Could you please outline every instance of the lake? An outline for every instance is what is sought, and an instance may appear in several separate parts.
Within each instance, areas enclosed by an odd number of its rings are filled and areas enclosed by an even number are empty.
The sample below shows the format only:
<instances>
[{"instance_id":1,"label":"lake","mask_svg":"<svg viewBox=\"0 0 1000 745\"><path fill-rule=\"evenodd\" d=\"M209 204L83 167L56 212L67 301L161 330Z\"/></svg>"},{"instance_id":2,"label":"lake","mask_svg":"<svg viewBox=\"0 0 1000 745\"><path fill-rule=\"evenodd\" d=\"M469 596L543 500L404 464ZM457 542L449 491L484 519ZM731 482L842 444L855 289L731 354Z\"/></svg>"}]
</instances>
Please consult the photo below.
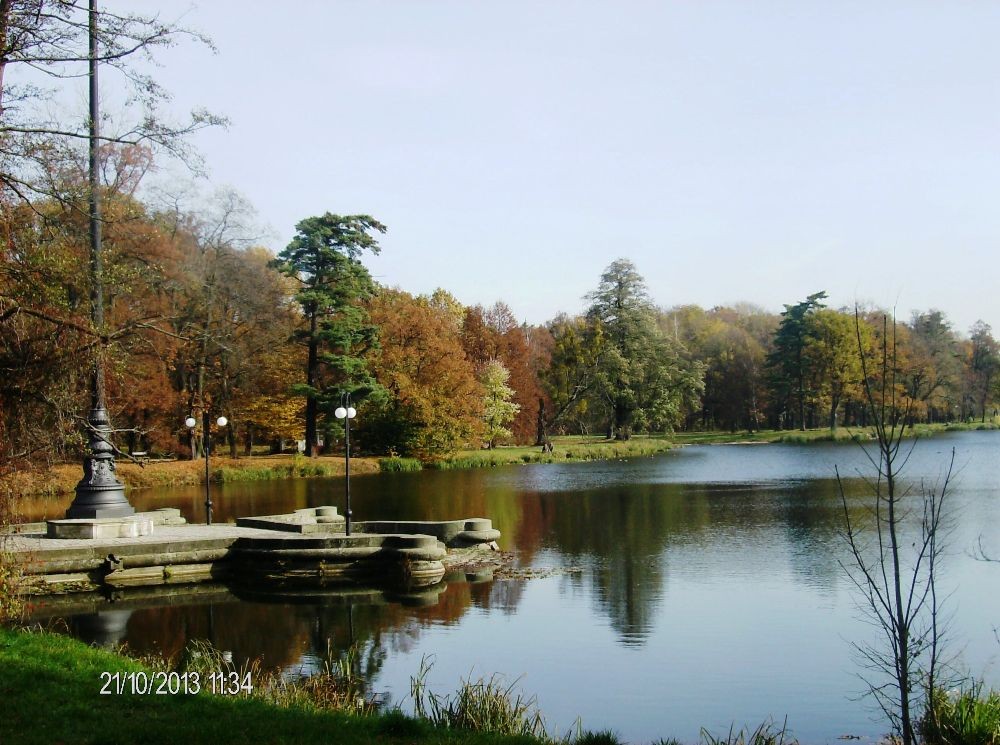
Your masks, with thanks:
<instances>
[{"instance_id":1,"label":"lake","mask_svg":"<svg viewBox=\"0 0 1000 745\"><path fill-rule=\"evenodd\" d=\"M352 478L354 519L436 519L490 517L519 568L537 570L539 578L448 582L432 604L306 599L301 602L256 602L208 592L167 606L111 611L111 615L70 618L67 624L83 638L125 642L137 652L177 653L190 638L209 638L237 661L258 657L293 674L318 668L327 654L357 642L371 690L403 703L424 656L434 658L428 681L433 691L451 692L462 678L502 674L536 699L551 732L563 735L580 717L586 729L612 729L633 743L671 737L696 743L701 726L718 733L773 717L804 743L826 743L848 734L876 741L888 728L862 694L861 669L851 643L874 639L874 629L859 616L856 593L839 562L850 559L842 535L843 511L833 467L840 466L852 515L863 516L868 492L862 479L873 470L856 444L689 446L659 456L625 461L514 466L492 469L385 474ZM1000 622L1000 565L974 560L978 540L1000 556L1000 432L962 432L918 441L904 474L912 485L938 483L955 448L956 470L946 507L950 523L940 585L949 593L949 650L969 673L998 686L996 623ZM342 479L225 484L214 488L217 520L342 502ZM137 509L178 506L191 521L204 521L203 488L137 491L129 496Z\"/></svg>"}]
</instances>

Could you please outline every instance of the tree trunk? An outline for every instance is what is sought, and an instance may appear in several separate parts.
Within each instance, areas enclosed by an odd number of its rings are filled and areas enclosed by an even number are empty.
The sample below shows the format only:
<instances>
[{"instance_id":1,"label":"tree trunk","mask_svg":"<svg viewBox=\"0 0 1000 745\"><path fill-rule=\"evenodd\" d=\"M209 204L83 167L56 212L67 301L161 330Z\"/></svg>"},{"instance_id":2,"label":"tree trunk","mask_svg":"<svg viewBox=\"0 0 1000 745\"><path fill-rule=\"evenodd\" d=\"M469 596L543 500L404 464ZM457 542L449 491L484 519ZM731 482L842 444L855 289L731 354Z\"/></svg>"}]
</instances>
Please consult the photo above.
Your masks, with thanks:
<instances>
[{"instance_id":1,"label":"tree trunk","mask_svg":"<svg viewBox=\"0 0 1000 745\"><path fill-rule=\"evenodd\" d=\"M536 425L536 446L544 446L547 440L545 421L545 414L544 399L540 397L538 399L538 411Z\"/></svg>"},{"instance_id":2,"label":"tree trunk","mask_svg":"<svg viewBox=\"0 0 1000 745\"><path fill-rule=\"evenodd\" d=\"M9 25L12 2L12 0L0 0L0 42L3 46L2 50L2 58L0 58L0 117L2 117L4 101L2 97L4 92L3 81L4 74L9 55L12 51L8 45Z\"/></svg>"},{"instance_id":3,"label":"tree trunk","mask_svg":"<svg viewBox=\"0 0 1000 745\"><path fill-rule=\"evenodd\" d=\"M318 369L318 357L317 318L314 310L310 315L310 334L308 346L307 375L307 385L311 388L306 400L305 444L306 452L313 458L318 457L317 418L318 403L314 392Z\"/></svg>"}]
</instances>

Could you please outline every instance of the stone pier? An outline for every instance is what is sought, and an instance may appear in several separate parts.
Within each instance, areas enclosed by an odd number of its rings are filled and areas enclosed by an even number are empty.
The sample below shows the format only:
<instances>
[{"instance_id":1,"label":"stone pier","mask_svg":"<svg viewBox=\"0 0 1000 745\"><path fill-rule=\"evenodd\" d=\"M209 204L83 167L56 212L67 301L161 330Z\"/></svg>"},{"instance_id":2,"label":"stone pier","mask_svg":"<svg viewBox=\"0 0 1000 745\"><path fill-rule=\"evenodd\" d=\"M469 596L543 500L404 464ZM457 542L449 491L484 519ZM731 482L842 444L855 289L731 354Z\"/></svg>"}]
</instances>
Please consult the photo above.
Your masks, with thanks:
<instances>
[{"instance_id":1,"label":"stone pier","mask_svg":"<svg viewBox=\"0 0 1000 745\"><path fill-rule=\"evenodd\" d=\"M252 588L275 586L384 585L423 587L439 583L445 574L444 560L450 550L495 549L500 535L486 518L446 521L375 521L356 523L351 535L344 534L344 520L333 506L297 510L292 514L242 518L235 524L192 525L185 522L178 510L163 509L121 518L54 520L47 523L19 526L16 533L6 536L5 549L25 573L25 586L30 594L68 593L134 587L219 582Z\"/></svg>"}]
</instances>

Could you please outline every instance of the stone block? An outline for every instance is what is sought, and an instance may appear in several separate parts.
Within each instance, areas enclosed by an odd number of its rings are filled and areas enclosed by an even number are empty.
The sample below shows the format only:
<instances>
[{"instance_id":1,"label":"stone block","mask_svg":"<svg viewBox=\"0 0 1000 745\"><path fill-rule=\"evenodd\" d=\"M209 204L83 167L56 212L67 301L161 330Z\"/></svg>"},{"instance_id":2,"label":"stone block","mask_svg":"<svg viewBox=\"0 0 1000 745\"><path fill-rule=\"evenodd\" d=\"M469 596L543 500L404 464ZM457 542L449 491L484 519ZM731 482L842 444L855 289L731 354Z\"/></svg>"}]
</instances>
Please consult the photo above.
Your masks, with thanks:
<instances>
[{"instance_id":1,"label":"stone block","mask_svg":"<svg viewBox=\"0 0 1000 745\"><path fill-rule=\"evenodd\" d=\"M94 518L53 520L47 521L47 537L55 539L96 539L119 538L135 538L153 535L153 520L146 516L134 515L129 517L117 518Z\"/></svg>"}]
</instances>

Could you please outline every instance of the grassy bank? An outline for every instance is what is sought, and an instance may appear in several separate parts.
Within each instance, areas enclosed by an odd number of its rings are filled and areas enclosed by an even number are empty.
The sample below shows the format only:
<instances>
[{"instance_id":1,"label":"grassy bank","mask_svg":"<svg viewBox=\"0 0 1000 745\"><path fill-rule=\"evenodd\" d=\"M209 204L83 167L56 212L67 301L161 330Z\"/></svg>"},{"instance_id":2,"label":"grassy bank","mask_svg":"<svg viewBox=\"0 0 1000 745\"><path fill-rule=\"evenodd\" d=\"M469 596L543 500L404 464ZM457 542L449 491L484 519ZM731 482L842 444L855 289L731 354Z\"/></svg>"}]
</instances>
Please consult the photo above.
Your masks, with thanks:
<instances>
[{"instance_id":1,"label":"grassy bank","mask_svg":"<svg viewBox=\"0 0 1000 745\"><path fill-rule=\"evenodd\" d=\"M937 690L932 694L934 706L925 711L919 722L919 731L925 745L997 745L1000 741L1000 692L985 690L981 684L974 684L954 691Z\"/></svg>"},{"instance_id":2,"label":"grassy bank","mask_svg":"<svg viewBox=\"0 0 1000 745\"><path fill-rule=\"evenodd\" d=\"M345 468L343 456L325 456L314 459L292 455L269 455L246 458L211 457L211 480L222 483L237 481L269 480L323 476L343 476ZM120 458L117 467L119 477L129 489L194 485L204 483L204 460L155 461L142 465ZM9 476L5 481L15 495L47 497L71 494L82 475L81 465L77 463L40 466L30 471L22 471ZM379 458L351 457L352 475L379 472Z\"/></svg>"},{"instance_id":3,"label":"grassy bank","mask_svg":"<svg viewBox=\"0 0 1000 745\"><path fill-rule=\"evenodd\" d=\"M716 431L694 432L681 432L673 435L674 442L681 445L690 444L774 443L808 444L813 442L870 441L875 437L872 428L840 427L835 432L827 428L821 428L805 430L762 430L751 433L745 432L722 432ZM1000 425L993 422L975 423L917 424L907 430L907 436L920 438L948 432L996 430L1000 429Z\"/></svg>"},{"instance_id":4,"label":"grassy bank","mask_svg":"<svg viewBox=\"0 0 1000 745\"><path fill-rule=\"evenodd\" d=\"M248 743L476 743L502 745L526 745L543 742L539 738L505 736L436 727L398 713L363 713L341 709L345 702L333 692L317 687L286 688L231 696L214 695L203 691L197 695L99 694L105 682L102 673L154 675L158 668L113 653L92 648L62 635L0 630L0 694L6 702L4 717L0 717L0 742L14 744L89 743Z\"/></svg>"},{"instance_id":5,"label":"grassy bank","mask_svg":"<svg viewBox=\"0 0 1000 745\"><path fill-rule=\"evenodd\" d=\"M777 442L802 444L827 441L872 440L871 430L841 427L835 433L827 429L744 432L681 432L670 435L637 435L625 443L592 436L561 436L553 438L553 450L548 452L537 446L505 446L490 450L472 449L459 451L438 459L425 461L403 457L352 457L352 474L358 475L382 472L402 472L433 468L445 470L537 463L562 463L575 461L616 460L650 456L686 444L765 443ZM212 457L212 480L220 483L316 477L335 477L344 475L343 456L324 456L314 459L296 455L266 455L242 458ZM129 489L202 484L204 477L204 461L156 461L141 465L121 459L118 466L119 476ZM0 486L21 497L46 498L71 494L82 473L78 463L42 466L5 477ZM999 429L997 423L986 423L917 425L909 431L916 438L944 432Z\"/></svg>"},{"instance_id":6,"label":"grassy bank","mask_svg":"<svg viewBox=\"0 0 1000 745\"><path fill-rule=\"evenodd\" d=\"M592 732L580 728L560 738L547 733L533 698L526 699L496 677L463 684L453 696L438 696L427 692L424 683L426 664L410 682L416 715L408 715L397 709L380 709L353 671L351 656L311 677L294 682L252 664L236 670L217 651L205 646L189 647L182 662L174 667L157 659L140 660L88 646L69 637L46 632L0 629L0 693L7 705L0 721L0 742L12 745L62 743L235 743L336 743L421 745L463 743L474 745L622 745L623 741L612 731ZM769 720L754 729L743 728L718 737L702 729L701 745L796 745L788 731ZM210 692L210 673L220 670L242 682L248 673L253 685L230 695ZM152 693L172 672L176 693ZM203 686L199 692L183 693L183 685L190 687L195 672ZM680 745L676 739L659 739L653 745Z\"/></svg>"},{"instance_id":7,"label":"grassy bank","mask_svg":"<svg viewBox=\"0 0 1000 745\"><path fill-rule=\"evenodd\" d=\"M463 450L441 459L423 462L415 458L387 457L351 457L352 475L386 472L416 471L425 468L454 469L529 463L547 463L577 460L617 459L650 455L670 449L671 441L667 438L638 436L627 442L610 442L600 438L569 436L554 438L554 451L549 453L536 446L515 446L486 450ZM298 478L343 476L345 467L343 455L324 456L314 459L296 455L269 455L243 458L212 457L211 479L220 483ZM140 466L123 458L118 461L118 475L129 489L194 485L204 482L204 461L154 461ZM16 496L45 498L71 494L82 474L79 463L46 465L11 475L4 482Z\"/></svg>"},{"instance_id":8,"label":"grassy bank","mask_svg":"<svg viewBox=\"0 0 1000 745\"><path fill-rule=\"evenodd\" d=\"M552 452L543 451L540 446L505 446L490 450L463 450L428 464L428 466L444 470L532 463L560 463L571 461L610 460L648 456L667 451L674 446L671 438L667 436L648 436L638 435L627 441L610 441L600 437L578 436L564 436L552 438L553 448Z\"/></svg>"}]
</instances>

